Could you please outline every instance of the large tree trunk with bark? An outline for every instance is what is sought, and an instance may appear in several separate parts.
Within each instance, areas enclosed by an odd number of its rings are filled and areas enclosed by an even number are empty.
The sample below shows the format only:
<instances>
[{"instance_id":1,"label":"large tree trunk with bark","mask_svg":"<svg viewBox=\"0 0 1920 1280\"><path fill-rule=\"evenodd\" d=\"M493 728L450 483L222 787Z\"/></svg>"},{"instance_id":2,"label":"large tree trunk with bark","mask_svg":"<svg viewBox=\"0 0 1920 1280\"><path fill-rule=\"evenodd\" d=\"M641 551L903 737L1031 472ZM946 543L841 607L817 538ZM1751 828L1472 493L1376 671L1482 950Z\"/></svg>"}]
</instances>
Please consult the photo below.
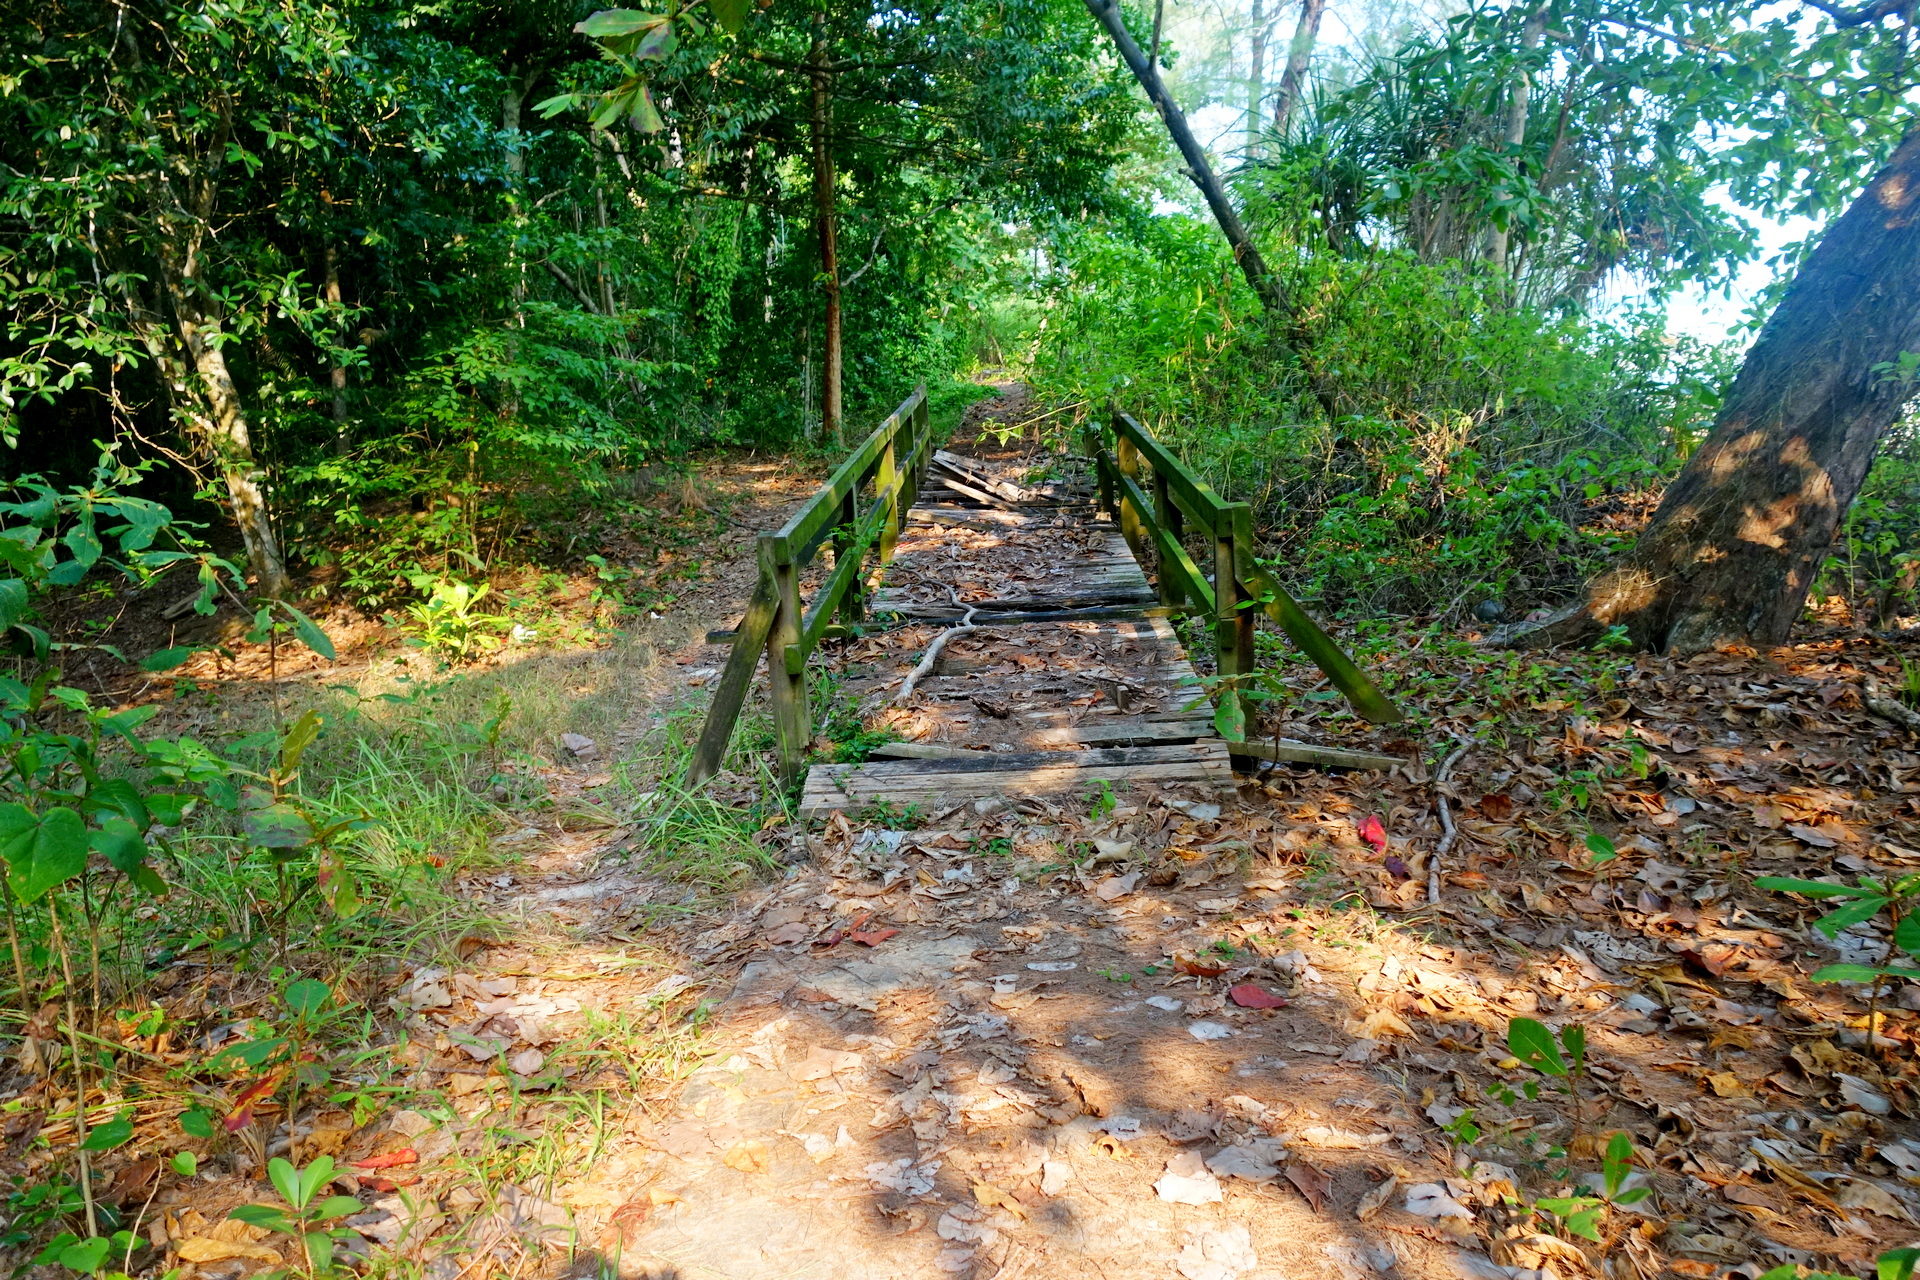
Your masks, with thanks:
<instances>
[{"instance_id":1,"label":"large tree trunk with bark","mask_svg":"<svg viewBox=\"0 0 1920 1280\"><path fill-rule=\"evenodd\" d=\"M1123 59L1154 105L1187 167L1186 174L1195 183L1229 243L1235 259L1265 310L1279 317L1289 317L1292 311L1278 284L1256 247L1180 109L1173 103L1156 68L1127 31L1117 0L1085 0L1089 10L1110 35Z\"/></svg>"},{"instance_id":2,"label":"large tree trunk with bark","mask_svg":"<svg viewBox=\"0 0 1920 1280\"><path fill-rule=\"evenodd\" d=\"M1276 134L1284 135L1294 110L1304 90L1305 79L1327 0L1302 0L1300 14L1289 49L1288 58L1275 102L1273 117L1273 127Z\"/></svg>"},{"instance_id":3,"label":"large tree trunk with bark","mask_svg":"<svg viewBox=\"0 0 1920 1280\"><path fill-rule=\"evenodd\" d=\"M1709 435L1669 487L1651 523L1629 557L1589 585L1587 599L1551 620L1502 637L1508 643L1571 643L1618 624L1644 648L1683 655L1729 644L1781 644L1801 614L1810 585L1867 473L1882 435L1900 418L1915 389L1887 372L1903 352L1920 351L1920 129L1915 129L1808 257L1747 356Z\"/></svg>"},{"instance_id":4,"label":"large tree trunk with bark","mask_svg":"<svg viewBox=\"0 0 1920 1280\"><path fill-rule=\"evenodd\" d=\"M815 15L811 56L811 150L814 207L820 264L820 279L824 302L824 347L822 365L822 426L824 436L837 447L844 446L842 368L842 305L835 211L835 182L831 150L831 107L829 55L825 12Z\"/></svg>"}]
</instances>

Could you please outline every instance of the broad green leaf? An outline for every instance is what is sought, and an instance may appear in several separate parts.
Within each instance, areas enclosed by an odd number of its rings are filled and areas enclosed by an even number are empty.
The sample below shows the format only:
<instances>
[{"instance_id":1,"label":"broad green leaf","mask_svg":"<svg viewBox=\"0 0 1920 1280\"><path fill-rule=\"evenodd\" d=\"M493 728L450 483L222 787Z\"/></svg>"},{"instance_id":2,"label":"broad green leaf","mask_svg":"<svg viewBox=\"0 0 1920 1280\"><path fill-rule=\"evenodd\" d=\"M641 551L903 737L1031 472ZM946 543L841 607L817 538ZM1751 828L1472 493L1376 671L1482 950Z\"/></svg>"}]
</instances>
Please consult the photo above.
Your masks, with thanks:
<instances>
[{"instance_id":1,"label":"broad green leaf","mask_svg":"<svg viewBox=\"0 0 1920 1280\"><path fill-rule=\"evenodd\" d=\"M280 760L282 773L290 775L298 769L305 751L316 738L324 722L321 715L310 709L303 712L287 730L280 746Z\"/></svg>"},{"instance_id":2,"label":"broad green leaf","mask_svg":"<svg viewBox=\"0 0 1920 1280\"><path fill-rule=\"evenodd\" d=\"M1900 923L1893 934L1893 941L1900 949L1920 959L1920 914L1909 914Z\"/></svg>"},{"instance_id":3,"label":"broad green leaf","mask_svg":"<svg viewBox=\"0 0 1920 1280\"><path fill-rule=\"evenodd\" d=\"M185 662L200 650L194 646L176 646L159 650L151 654L140 662L140 667L144 672L157 673L172 670Z\"/></svg>"},{"instance_id":4,"label":"broad green leaf","mask_svg":"<svg viewBox=\"0 0 1920 1280\"><path fill-rule=\"evenodd\" d=\"M119 815L142 831L151 824L152 818L139 790L131 783L123 779L105 779L93 785L86 794L85 807L90 811L105 810Z\"/></svg>"},{"instance_id":5,"label":"broad green leaf","mask_svg":"<svg viewBox=\"0 0 1920 1280\"><path fill-rule=\"evenodd\" d=\"M58 1255L58 1263L74 1271L89 1274L97 1272L104 1264L112 1242L104 1237L95 1237L64 1248Z\"/></svg>"},{"instance_id":6,"label":"broad green leaf","mask_svg":"<svg viewBox=\"0 0 1920 1280\"><path fill-rule=\"evenodd\" d=\"M111 1120L90 1129L87 1138L81 1145L84 1151L106 1151L115 1149L131 1140L135 1131L131 1112L122 1112Z\"/></svg>"},{"instance_id":7,"label":"broad green leaf","mask_svg":"<svg viewBox=\"0 0 1920 1280\"><path fill-rule=\"evenodd\" d=\"M169 1161L170 1168L178 1175L184 1177L193 1177L197 1172L197 1158L193 1152L182 1151L175 1154Z\"/></svg>"},{"instance_id":8,"label":"broad green leaf","mask_svg":"<svg viewBox=\"0 0 1920 1280\"><path fill-rule=\"evenodd\" d=\"M612 9L595 12L574 26L574 32L598 39L632 34L669 21L666 15L633 10Z\"/></svg>"},{"instance_id":9,"label":"broad green leaf","mask_svg":"<svg viewBox=\"0 0 1920 1280\"><path fill-rule=\"evenodd\" d=\"M743 28L745 20L749 12L751 0L709 0L708 7L718 25L730 34L736 34Z\"/></svg>"},{"instance_id":10,"label":"broad green leaf","mask_svg":"<svg viewBox=\"0 0 1920 1280\"><path fill-rule=\"evenodd\" d=\"M1876 1264L1876 1280L1912 1280L1920 1266L1920 1246L1909 1246L1892 1250L1880 1256Z\"/></svg>"},{"instance_id":11,"label":"broad green leaf","mask_svg":"<svg viewBox=\"0 0 1920 1280\"><path fill-rule=\"evenodd\" d=\"M289 984L282 996L289 1010L297 1017L306 1018L324 1009L334 995L330 985L315 979L304 978Z\"/></svg>"},{"instance_id":12,"label":"broad green leaf","mask_svg":"<svg viewBox=\"0 0 1920 1280\"><path fill-rule=\"evenodd\" d=\"M106 819L102 826L89 833L89 847L122 873L132 877L141 867L146 857L147 847L140 830L125 818L116 815Z\"/></svg>"},{"instance_id":13,"label":"broad green leaf","mask_svg":"<svg viewBox=\"0 0 1920 1280\"><path fill-rule=\"evenodd\" d=\"M296 1210L304 1206L305 1201L301 1194L301 1183L299 1174L291 1163L282 1157L274 1157L268 1161L268 1173L270 1182L285 1201Z\"/></svg>"},{"instance_id":14,"label":"broad green leaf","mask_svg":"<svg viewBox=\"0 0 1920 1280\"><path fill-rule=\"evenodd\" d=\"M1870 982L1879 977L1894 977L1920 981L1920 969L1899 967L1876 966L1853 963L1838 963L1821 967L1810 976L1812 980L1818 982Z\"/></svg>"},{"instance_id":15,"label":"broad green leaf","mask_svg":"<svg viewBox=\"0 0 1920 1280\"><path fill-rule=\"evenodd\" d=\"M277 849L295 849L304 847L312 840L314 833L311 823L299 809L287 802L274 800L271 793L263 788L250 786L243 790L241 798L241 819L243 829L250 840L261 847Z\"/></svg>"},{"instance_id":16,"label":"broad green leaf","mask_svg":"<svg viewBox=\"0 0 1920 1280\"><path fill-rule=\"evenodd\" d=\"M1544 1073L1555 1076L1567 1076L1569 1069L1552 1034L1544 1024L1530 1018L1513 1018L1509 1024L1508 1045L1514 1057Z\"/></svg>"},{"instance_id":17,"label":"broad green leaf","mask_svg":"<svg viewBox=\"0 0 1920 1280\"><path fill-rule=\"evenodd\" d=\"M328 661L334 661L337 655L331 640L319 626L306 614L292 605L281 600L280 606L291 619L297 636L308 648Z\"/></svg>"},{"instance_id":18,"label":"broad green leaf","mask_svg":"<svg viewBox=\"0 0 1920 1280\"><path fill-rule=\"evenodd\" d=\"M302 1208L311 1203L317 1194L332 1178L336 1167L331 1156L322 1155L315 1158L300 1175L301 1204Z\"/></svg>"},{"instance_id":19,"label":"broad green leaf","mask_svg":"<svg viewBox=\"0 0 1920 1280\"><path fill-rule=\"evenodd\" d=\"M1562 1029L1559 1038L1569 1061L1576 1067L1583 1065L1586 1057L1587 1045L1585 1028L1577 1024L1572 1024Z\"/></svg>"},{"instance_id":20,"label":"broad green leaf","mask_svg":"<svg viewBox=\"0 0 1920 1280\"><path fill-rule=\"evenodd\" d=\"M86 825L77 812L63 807L54 809L43 815L27 830L0 840L0 854L8 863L16 892L23 902L32 902L84 870L88 847Z\"/></svg>"},{"instance_id":21,"label":"broad green leaf","mask_svg":"<svg viewBox=\"0 0 1920 1280\"><path fill-rule=\"evenodd\" d=\"M1762 876L1754 881L1754 887L1770 891L1795 893L1804 896L1818 898L1838 897L1857 898L1878 895L1879 891L1871 887L1852 886L1829 882L1770 876Z\"/></svg>"},{"instance_id":22,"label":"broad green leaf","mask_svg":"<svg viewBox=\"0 0 1920 1280\"><path fill-rule=\"evenodd\" d=\"M1632 1169L1634 1153L1632 1141L1628 1134L1623 1131L1614 1133L1610 1138L1604 1153L1603 1171L1608 1197L1615 1198Z\"/></svg>"},{"instance_id":23,"label":"broad green leaf","mask_svg":"<svg viewBox=\"0 0 1920 1280\"><path fill-rule=\"evenodd\" d=\"M236 1207L228 1214L229 1218L274 1231L289 1232L293 1225L285 1211L276 1206L257 1204L248 1204Z\"/></svg>"},{"instance_id":24,"label":"broad green leaf","mask_svg":"<svg viewBox=\"0 0 1920 1280\"><path fill-rule=\"evenodd\" d=\"M362 1211L366 1207L354 1197L343 1195L336 1195L328 1198L312 1208L309 1212L310 1219L314 1221L324 1221Z\"/></svg>"},{"instance_id":25,"label":"broad green leaf","mask_svg":"<svg viewBox=\"0 0 1920 1280\"><path fill-rule=\"evenodd\" d=\"M1844 931L1877 915L1889 902L1882 895L1860 899L1823 916L1814 922L1814 927L1829 938L1834 938Z\"/></svg>"},{"instance_id":26,"label":"broad green leaf","mask_svg":"<svg viewBox=\"0 0 1920 1280\"><path fill-rule=\"evenodd\" d=\"M25 616L30 602L25 582L17 578L0 580L0 631L13 626Z\"/></svg>"},{"instance_id":27,"label":"broad green leaf","mask_svg":"<svg viewBox=\"0 0 1920 1280\"><path fill-rule=\"evenodd\" d=\"M179 1127L190 1136L205 1139L212 1139L215 1131L212 1117L208 1111L200 1107L195 1107L182 1112L178 1119Z\"/></svg>"},{"instance_id":28,"label":"broad green leaf","mask_svg":"<svg viewBox=\"0 0 1920 1280\"><path fill-rule=\"evenodd\" d=\"M1598 832L1589 832L1584 843L1590 854L1590 861L1597 865L1613 860L1618 856L1617 848L1612 840Z\"/></svg>"}]
</instances>

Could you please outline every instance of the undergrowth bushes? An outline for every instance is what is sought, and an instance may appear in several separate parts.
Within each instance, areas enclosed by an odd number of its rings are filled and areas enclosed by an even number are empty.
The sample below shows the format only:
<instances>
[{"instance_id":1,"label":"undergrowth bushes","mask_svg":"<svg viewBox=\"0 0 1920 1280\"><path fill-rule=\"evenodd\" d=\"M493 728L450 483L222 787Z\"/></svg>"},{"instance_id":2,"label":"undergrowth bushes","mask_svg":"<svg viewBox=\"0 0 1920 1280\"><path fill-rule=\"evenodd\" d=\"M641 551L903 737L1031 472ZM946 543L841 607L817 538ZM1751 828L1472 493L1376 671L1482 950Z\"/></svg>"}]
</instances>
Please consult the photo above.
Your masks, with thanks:
<instances>
[{"instance_id":1,"label":"undergrowth bushes","mask_svg":"<svg viewBox=\"0 0 1920 1280\"><path fill-rule=\"evenodd\" d=\"M1045 400L1101 408L1110 398L1138 416L1228 496L1253 501L1271 548L1303 593L1332 609L1421 612L1495 596L1530 605L1555 600L1610 555L1635 523L1625 516L1678 464L1709 419L1725 363L1721 353L1665 333L1654 316L1630 317L1618 324L1547 316L1507 306L1487 274L1385 252L1365 259L1303 258L1283 270L1311 337L1304 364L1258 312L1213 229L1183 218L1157 218L1128 237L1088 230L1064 240L1032 351L1033 381Z\"/></svg>"}]
</instances>

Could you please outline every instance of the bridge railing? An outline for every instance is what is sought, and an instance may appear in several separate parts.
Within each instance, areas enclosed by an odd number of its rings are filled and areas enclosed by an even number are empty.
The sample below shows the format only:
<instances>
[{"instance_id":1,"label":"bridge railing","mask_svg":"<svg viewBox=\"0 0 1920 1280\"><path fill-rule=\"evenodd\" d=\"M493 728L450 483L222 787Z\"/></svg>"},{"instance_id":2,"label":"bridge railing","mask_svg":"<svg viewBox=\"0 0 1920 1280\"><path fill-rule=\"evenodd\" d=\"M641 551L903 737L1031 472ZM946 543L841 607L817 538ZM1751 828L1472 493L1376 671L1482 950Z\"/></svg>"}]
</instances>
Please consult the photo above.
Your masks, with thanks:
<instances>
[{"instance_id":1,"label":"bridge railing","mask_svg":"<svg viewBox=\"0 0 1920 1280\"><path fill-rule=\"evenodd\" d=\"M690 785L713 775L720 767L762 654L766 657L781 774L791 781L803 767L812 731L804 674L807 660L839 618L855 623L865 617L866 565L871 557L883 564L891 560L905 513L911 508L933 448L925 385L921 385L870 434L778 531L758 534L759 578L738 628L685 779ZM833 568L804 602L799 584L822 546L833 548Z\"/></svg>"},{"instance_id":2,"label":"bridge railing","mask_svg":"<svg viewBox=\"0 0 1920 1280\"><path fill-rule=\"evenodd\" d=\"M1215 691L1216 725L1229 743L1245 743L1248 720L1245 694L1255 669L1254 628L1257 615L1264 613L1317 665L1363 717L1375 723L1396 723L1405 717L1256 559L1250 504L1223 500L1135 419L1116 409L1105 424L1093 419L1084 427L1084 447L1095 468L1101 506L1111 514L1138 559L1157 563L1156 581L1162 605L1212 618L1219 680ZM1211 546L1210 564L1205 572L1187 548L1189 536Z\"/></svg>"}]
</instances>

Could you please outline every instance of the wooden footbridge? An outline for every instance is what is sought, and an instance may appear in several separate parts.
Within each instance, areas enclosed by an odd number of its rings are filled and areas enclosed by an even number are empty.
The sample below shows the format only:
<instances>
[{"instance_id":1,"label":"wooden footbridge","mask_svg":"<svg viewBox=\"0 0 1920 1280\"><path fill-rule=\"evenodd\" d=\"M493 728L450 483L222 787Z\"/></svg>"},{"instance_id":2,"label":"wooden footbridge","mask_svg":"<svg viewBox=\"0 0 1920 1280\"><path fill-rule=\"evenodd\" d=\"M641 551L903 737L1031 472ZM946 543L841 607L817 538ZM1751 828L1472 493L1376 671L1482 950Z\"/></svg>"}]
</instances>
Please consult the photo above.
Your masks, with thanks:
<instances>
[{"instance_id":1,"label":"wooden footbridge","mask_svg":"<svg viewBox=\"0 0 1920 1280\"><path fill-rule=\"evenodd\" d=\"M1041 479L945 452L933 441L923 387L889 416L778 531L758 535L759 582L736 629L713 636L733 643L687 777L692 784L717 772L764 654L781 774L791 783L807 772L801 808L806 818L879 804L923 806L973 797L1085 792L1090 786L1151 782L1225 786L1235 762L1266 759L1345 767L1382 767L1396 758L1248 736L1255 625L1264 617L1286 634L1369 721L1394 722L1402 715L1255 559L1250 506L1222 500L1133 419L1120 411L1083 431L1083 470ZM833 670L813 663L838 700L859 706L868 725L899 737L864 762L811 764L810 658L834 639ZM1184 617L1203 620L1212 642L1205 677L1190 662L1173 625Z\"/></svg>"}]
</instances>

